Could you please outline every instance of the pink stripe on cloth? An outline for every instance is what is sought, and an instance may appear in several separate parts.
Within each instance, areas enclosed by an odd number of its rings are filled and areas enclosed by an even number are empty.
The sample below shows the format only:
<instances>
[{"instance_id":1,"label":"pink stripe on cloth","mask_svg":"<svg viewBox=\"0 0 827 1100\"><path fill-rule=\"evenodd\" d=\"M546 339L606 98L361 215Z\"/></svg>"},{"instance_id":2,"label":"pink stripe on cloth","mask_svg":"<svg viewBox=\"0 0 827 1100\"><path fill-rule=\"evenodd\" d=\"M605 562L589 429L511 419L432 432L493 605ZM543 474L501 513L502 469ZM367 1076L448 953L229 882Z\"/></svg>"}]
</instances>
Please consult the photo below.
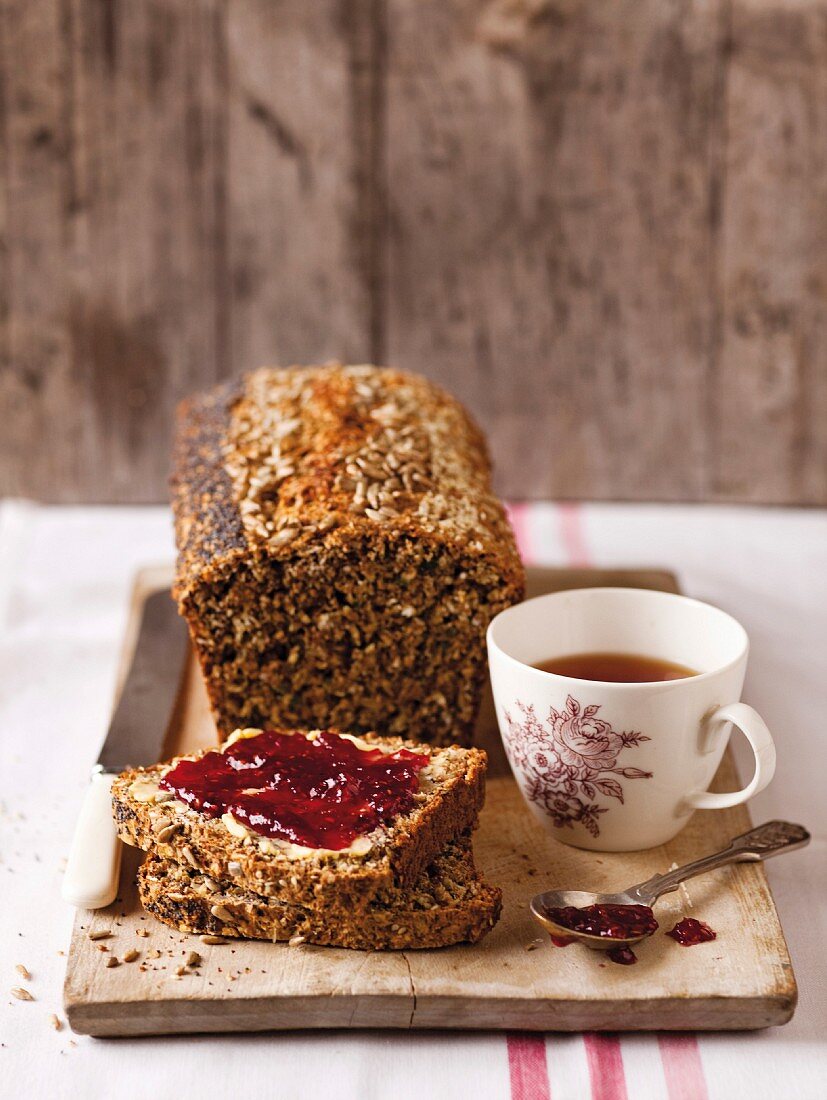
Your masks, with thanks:
<instances>
[{"instance_id":1,"label":"pink stripe on cloth","mask_svg":"<svg viewBox=\"0 0 827 1100\"><path fill-rule=\"evenodd\" d=\"M591 1085L592 1100L627 1100L626 1082L619 1039L616 1035L587 1033L583 1036Z\"/></svg>"},{"instance_id":2,"label":"pink stripe on cloth","mask_svg":"<svg viewBox=\"0 0 827 1100\"><path fill-rule=\"evenodd\" d=\"M587 1033L583 1036L591 1085L592 1100L627 1100L627 1091L620 1042L615 1035ZM563 503L558 506L561 539L568 564L574 567L588 567L591 563L591 556L586 542L580 505L575 503Z\"/></svg>"},{"instance_id":3,"label":"pink stripe on cloth","mask_svg":"<svg viewBox=\"0 0 827 1100\"><path fill-rule=\"evenodd\" d=\"M674 1035L659 1035L658 1040L666 1085L669 1100L708 1100L708 1092L697 1039L693 1034L676 1034Z\"/></svg>"},{"instance_id":4,"label":"pink stripe on cloth","mask_svg":"<svg viewBox=\"0 0 827 1100\"><path fill-rule=\"evenodd\" d=\"M567 559L567 564L573 567L587 567L592 564L585 537L581 507L578 503L567 502L558 504L558 513L560 524L560 536Z\"/></svg>"},{"instance_id":5,"label":"pink stripe on cloth","mask_svg":"<svg viewBox=\"0 0 827 1100\"><path fill-rule=\"evenodd\" d=\"M507 1036L507 1042L511 1095L512 1100L551 1100L545 1043L543 1035L526 1035L514 1034Z\"/></svg>"},{"instance_id":6,"label":"pink stripe on cloth","mask_svg":"<svg viewBox=\"0 0 827 1100\"><path fill-rule=\"evenodd\" d=\"M511 503L506 505L507 516L512 527L520 554L525 564L532 564L532 551L529 530L529 515L530 505L523 503Z\"/></svg>"},{"instance_id":7,"label":"pink stripe on cloth","mask_svg":"<svg viewBox=\"0 0 827 1100\"><path fill-rule=\"evenodd\" d=\"M693 1035L660 1035L658 1041L669 1100L707 1100L708 1094L697 1038ZM627 1094L619 1040L608 1036L586 1035L584 1039L592 1085L592 1100L625 1100ZM593 563L586 537L581 506L576 503L561 503L558 507L561 540L570 566L587 567Z\"/></svg>"}]
</instances>

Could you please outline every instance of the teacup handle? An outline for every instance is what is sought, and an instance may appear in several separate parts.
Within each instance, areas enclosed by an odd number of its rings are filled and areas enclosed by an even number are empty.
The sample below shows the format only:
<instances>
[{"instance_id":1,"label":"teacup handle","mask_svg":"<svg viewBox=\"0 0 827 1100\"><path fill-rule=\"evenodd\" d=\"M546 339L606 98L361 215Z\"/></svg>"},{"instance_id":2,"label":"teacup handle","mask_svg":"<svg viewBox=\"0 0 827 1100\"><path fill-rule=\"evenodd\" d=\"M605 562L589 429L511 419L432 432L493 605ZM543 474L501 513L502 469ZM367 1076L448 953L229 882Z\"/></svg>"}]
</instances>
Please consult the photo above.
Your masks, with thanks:
<instances>
[{"instance_id":1,"label":"teacup handle","mask_svg":"<svg viewBox=\"0 0 827 1100\"><path fill-rule=\"evenodd\" d=\"M717 746L723 724L729 722L739 729L749 741L755 757L755 770L751 782L741 790L728 793L696 792L687 796L686 802L695 808L706 809L728 808L745 802L768 785L774 774L776 763L776 751L770 731L758 713L750 706L739 702L718 707L707 719L707 734L703 748L703 752L713 752Z\"/></svg>"}]
</instances>

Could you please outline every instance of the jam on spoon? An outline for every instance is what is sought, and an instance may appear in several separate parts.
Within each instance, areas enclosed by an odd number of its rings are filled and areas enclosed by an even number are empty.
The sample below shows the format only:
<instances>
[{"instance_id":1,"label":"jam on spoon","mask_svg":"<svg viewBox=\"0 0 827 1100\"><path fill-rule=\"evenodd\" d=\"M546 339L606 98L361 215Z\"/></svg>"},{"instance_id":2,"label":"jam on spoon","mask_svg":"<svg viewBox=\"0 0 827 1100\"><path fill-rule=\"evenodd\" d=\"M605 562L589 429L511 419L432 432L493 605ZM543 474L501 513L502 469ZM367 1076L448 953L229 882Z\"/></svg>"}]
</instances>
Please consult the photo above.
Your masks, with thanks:
<instances>
[{"instance_id":1,"label":"jam on spoon","mask_svg":"<svg viewBox=\"0 0 827 1100\"><path fill-rule=\"evenodd\" d=\"M570 906L546 909L547 918L560 927L575 932L603 938L624 940L648 936L657 931L658 923L650 907L638 904L627 905L615 904L597 904L581 908Z\"/></svg>"},{"instance_id":2,"label":"jam on spoon","mask_svg":"<svg viewBox=\"0 0 827 1100\"><path fill-rule=\"evenodd\" d=\"M624 940L648 936L658 929L658 923L650 907L638 904L597 904L581 908L570 906L545 909L546 916L558 926L576 932L607 939ZM637 963L637 957L627 944L621 943L607 951L607 957L612 961L621 965L631 965ZM555 946L564 947L575 941L575 937L570 937L551 934L550 938Z\"/></svg>"},{"instance_id":3,"label":"jam on spoon","mask_svg":"<svg viewBox=\"0 0 827 1100\"><path fill-rule=\"evenodd\" d=\"M691 946L706 942L711 942L717 938L717 933L708 925L704 922L691 917L685 917L676 924L673 929L665 934L681 945L686 946Z\"/></svg>"}]
</instances>

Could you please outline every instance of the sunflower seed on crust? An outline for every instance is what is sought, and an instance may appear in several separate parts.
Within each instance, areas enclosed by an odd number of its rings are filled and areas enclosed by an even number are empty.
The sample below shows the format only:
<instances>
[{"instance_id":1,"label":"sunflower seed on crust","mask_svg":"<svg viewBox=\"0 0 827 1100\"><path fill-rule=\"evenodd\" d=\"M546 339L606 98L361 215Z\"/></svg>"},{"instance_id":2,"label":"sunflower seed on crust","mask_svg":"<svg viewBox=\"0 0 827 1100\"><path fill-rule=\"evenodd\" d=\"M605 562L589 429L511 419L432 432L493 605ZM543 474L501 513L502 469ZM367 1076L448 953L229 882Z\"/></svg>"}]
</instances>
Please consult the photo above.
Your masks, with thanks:
<instances>
[{"instance_id":1,"label":"sunflower seed on crust","mask_svg":"<svg viewBox=\"0 0 827 1100\"><path fill-rule=\"evenodd\" d=\"M225 924L230 924L233 920L233 914L222 904L218 903L211 906L210 911L213 917Z\"/></svg>"},{"instance_id":2,"label":"sunflower seed on crust","mask_svg":"<svg viewBox=\"0 0 827 1100\"><path fill-rule=\"evenodd\" d=\"M191 848L188 844L182 847L182 853L189 864L194 868L198 869L199 865Z\"/></svg>"}]
</instances>

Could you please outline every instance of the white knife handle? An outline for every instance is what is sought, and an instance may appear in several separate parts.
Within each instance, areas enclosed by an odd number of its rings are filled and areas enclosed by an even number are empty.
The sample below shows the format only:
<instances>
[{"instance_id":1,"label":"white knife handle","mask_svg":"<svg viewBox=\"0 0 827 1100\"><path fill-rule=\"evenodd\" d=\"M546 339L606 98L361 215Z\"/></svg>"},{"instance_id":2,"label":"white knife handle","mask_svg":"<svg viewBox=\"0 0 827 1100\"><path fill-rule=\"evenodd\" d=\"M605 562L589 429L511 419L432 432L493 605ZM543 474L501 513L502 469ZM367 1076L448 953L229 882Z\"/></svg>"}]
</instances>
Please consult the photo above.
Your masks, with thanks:
<instances>
[{"instance_id":1,"label":"white knife handle","mask_svg":"<svg viewBox=\"0 0 827 1100\"><path fill-rule=\"evenodd\" d=\"M76 827L62 885L62 896L65 901L79 908L90 909L102 908L114 901L118 890L121 855L121 844L117 836L112 813L111 788L115 776L100 771L92 774Z\"/></svg>"}]
</instances>

